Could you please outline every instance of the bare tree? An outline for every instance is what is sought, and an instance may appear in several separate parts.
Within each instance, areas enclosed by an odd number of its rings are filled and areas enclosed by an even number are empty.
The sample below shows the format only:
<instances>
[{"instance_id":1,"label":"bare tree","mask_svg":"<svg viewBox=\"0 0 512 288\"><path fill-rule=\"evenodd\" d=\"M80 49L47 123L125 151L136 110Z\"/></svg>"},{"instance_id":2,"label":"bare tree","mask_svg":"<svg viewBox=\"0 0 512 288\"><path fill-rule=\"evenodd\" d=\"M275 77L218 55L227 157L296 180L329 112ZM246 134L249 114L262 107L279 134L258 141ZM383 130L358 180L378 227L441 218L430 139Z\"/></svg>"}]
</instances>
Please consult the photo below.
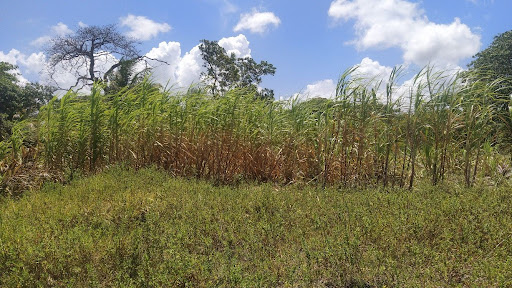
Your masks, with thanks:
<instances>
[{"instance_id":1,"label":"bare tree","mask_svg":"<svg viewBox=\"0 0 512 288\"><path fill-rule=\"evenodd\" d=\"M138 62L145 59L136 48L138 42L125 36L118 32L115 25L108 25L104 26L93 26L81 27L73 34L57 37L51 40L50 46L46 49L46 53L49 57L49 69L50 75L53 80L57 84L54 77L58 71L58 67L64 68L75 75L76 79L75 85L71 87L58 87L61 89L76 88L80 83L82 88L99 80L107 81L107 76L126 61ZM108 65L99 69L99 61L103 64L107 63ZM112 63L108 63L110 58Z\"/></svg>"}]
</instances>

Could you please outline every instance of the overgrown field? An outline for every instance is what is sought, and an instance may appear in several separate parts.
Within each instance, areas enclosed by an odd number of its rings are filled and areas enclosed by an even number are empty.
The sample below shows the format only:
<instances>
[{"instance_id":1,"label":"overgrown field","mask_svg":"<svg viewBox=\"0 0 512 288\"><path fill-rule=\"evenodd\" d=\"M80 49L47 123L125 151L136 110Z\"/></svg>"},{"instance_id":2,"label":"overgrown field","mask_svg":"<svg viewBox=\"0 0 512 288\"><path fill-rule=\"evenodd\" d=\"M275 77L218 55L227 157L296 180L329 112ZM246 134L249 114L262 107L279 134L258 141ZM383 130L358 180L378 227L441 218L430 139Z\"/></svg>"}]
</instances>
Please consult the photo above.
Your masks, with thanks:
<instances>
[{"instance_id":1,"label":"overgrown field","mask_svg":"<svg viewBox=\"0 0 512 288\"><path fill-rule=\"evenodd\" d=\"M148 81L106 95L99 84L87 95L70 92L44 106L35 119L23 122L14 127L12 138L0 143L0 188L4 194L14 195L27 187L27 178L71 180L76 174L91 173L120 162L135 168L155 165L179 176L192 177L230 184L243 180L280 183L313 182L328 186L361 187L393 187L412 188L417 181L428 181L434 185L446 180L470 187L476 183L499 184L511 175L510 160L512 137L512 122L509 110L503 111L510 99L500 99L497 95L503 83L480 81L478 76L461 78L427 67L416 76L408 91L400 91L397 85L399 70L393 71L386 86L355 77L350 69L340 78L334 99L274 101L255 99L254 91L234 88L223 95L209 95L206 90L192 89L186 92L164 89Z\"/></svg>"},{"instance_id":2,"label":"overgrown field","mask_svg":"<svg viewBox=\"0 0 512 288\"><path fill-rule=\"evenodd\" d=\"M377 189L319 189L312 186L283 186L241 184L237 187L215 186L208 182L176 178L161 170L143 169L136 172L122 168L114 168L94 176L73 181L68 185L48 184L41 190L27 193L18 200L5 197L0 199L0 287L68 286L75 287L114 286L119 287L370 287L438 287L457 286L480 287L507 287L512 285L512 209L512 195L509 188L464 188L460 186L422 186L409 192L394 190L384 192Z\"/></svg>"}]
</instances>

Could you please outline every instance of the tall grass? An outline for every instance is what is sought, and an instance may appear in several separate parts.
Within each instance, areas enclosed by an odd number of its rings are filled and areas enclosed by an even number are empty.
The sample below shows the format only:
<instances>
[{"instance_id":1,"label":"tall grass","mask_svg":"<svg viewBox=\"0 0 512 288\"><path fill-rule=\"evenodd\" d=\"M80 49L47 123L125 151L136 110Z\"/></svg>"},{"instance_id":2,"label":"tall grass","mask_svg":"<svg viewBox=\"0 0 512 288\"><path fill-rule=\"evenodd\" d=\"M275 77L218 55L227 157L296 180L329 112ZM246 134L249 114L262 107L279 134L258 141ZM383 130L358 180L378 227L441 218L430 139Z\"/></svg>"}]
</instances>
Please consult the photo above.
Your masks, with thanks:
<instances>
[{"instance_id":1,"label":"tall grass","mask_svg":"<svg viewBox=\"0 0 512 288\"><path fill-rule=\"evenodd\" d=\"M196 88L183 92L160 88L147 79L134 87L122 89L115 94L103 95L101 85L94 86L90 95L79 95L71 91L59 99L55 98L40 111L38 121L37 147L47 171L59 171L72 177L75 172L88 173L119 162L138 168L150 165L160 166L176 175L209 179L219 183L233 183L243 179L284 183L301 182L315 182L323 185L405 187L412 188L417 181L428 181L435 185L448 179L470 186L479 181L487 180L495 173L491 168L502 164L505 160L492 122L493 84L481 81L464 82L428 66L418 74L408 89L397 89L401 70L394 69L385 85L353 77L354 68L347 70L339 80L334 98L302 101L296 96L287 101L266 102L256 99L250 90L239 89L231 90L222 97L211 96L206 91ZM1 168L5 179L6 165L13 162L19 148L15 134L11 140L0 144Z\"/></svg>"}]
</instances>

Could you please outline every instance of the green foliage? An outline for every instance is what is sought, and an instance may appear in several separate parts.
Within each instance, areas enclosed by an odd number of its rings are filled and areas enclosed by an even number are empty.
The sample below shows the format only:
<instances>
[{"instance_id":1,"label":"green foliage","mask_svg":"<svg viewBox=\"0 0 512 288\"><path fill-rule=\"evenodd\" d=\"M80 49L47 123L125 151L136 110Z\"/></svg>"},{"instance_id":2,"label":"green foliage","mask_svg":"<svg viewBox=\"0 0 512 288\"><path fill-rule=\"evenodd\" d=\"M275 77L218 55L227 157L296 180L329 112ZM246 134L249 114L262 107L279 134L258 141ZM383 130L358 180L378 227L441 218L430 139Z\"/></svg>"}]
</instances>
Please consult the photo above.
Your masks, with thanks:
<instances>
[{"instance_id":1,"label":"green foliage","mask_svg":"<svg viewBox=\"0 0 512 288\"><path fill-rule=\"evenodd\" d=\"M18 67L5 62L0 62L0 141L7 139L11 133L12 127L17 120L22 120L37 113L40 107L48 102L55 90L49 86L45 86L35 83L28 83L22 86L16 77L15 71Z\"/></svg>"},{"instance_id":2,"label":"green foliage","mask_svg":"<svg viewBox=\"0 0 512 288\"><path fill-rule=\"evenodd\" d=\"M500 79L504 81L502 89L500 90L501 94L508 96L512 93L511 85L512 83L512 30L510 30L494 37L494 39L490 46L484 50L476 54L473 61L469 64L469 68L482 72L482 74L489 78L490 82Z\"/></svg>"},{"instance_id":3,"label":"green foliage","mask_svg":"<svg viewBox=\"0 0 512 288\"><path fill-rule=\"evenodd\" d=\"M206 70L202 75L208 83L212 95L223 94L228 90L234 88L250 88L256 90L262 80L262 76L267 75L274 75L276 70L274 66L266 61L262 61L258 63L253 59L249 57L241 58L236 58L235 54L227 55L226 51L215 41L201 40L200 49ZM273 91L265 88L262 92L255 95L262 99L273 99Z\"/></svg>"},{"instance_id":4,"label":"green foliage","mask_svg":"<svg viewBox=\"0 0 512 288\"><path fill-rule=\"evenodd\" d=\"M17 99L20 93L20 89L16 82L18 82L16 76L11 72L17 68L9 63L4 62L0 62L0 142L4 139L10 134L11 122L18 109L19 103Z\"/></svg>"},{"instance_id":5,"label":"green foliage","mask_svg":"<svg viewBox=\"0 0 512 288\"><path fill-rule=\"evenodd\" d=\"M494 37L493 41L489 47L478 53L473 57L474 59L468 66L473 73L476 77L468 77L468 82L483 81L487 83L492 83L494 90L491 95L486 96L491 101L493 113L492 117L499 126L495 127L494 132L501 134L503 140L509 145L512 143L512 119L510 109L510 103L512 95L512 29Z\"/></svg>"},{"instance_id":6,"label":"green foliage","mask_svg":"<svg viewBox=\"0 0 512 288\"><path fill-rule=\"evenodd\" d=\"M95 176L75 181L66 186L50 184L19 199L3 199L0 203L0 287L63 286L86 287L94 286L139 287L428 287L507 287L512 285L511 247L512 197L507 187L468 189L455 185L416 189L409 193L394 190L386 192L371 189L343 190L290 187L282 188L271 185L242 185L238 187L217 187L201 181L177 179L155 169L129 170L115 168Z\"/></svg>"}]
</instances>

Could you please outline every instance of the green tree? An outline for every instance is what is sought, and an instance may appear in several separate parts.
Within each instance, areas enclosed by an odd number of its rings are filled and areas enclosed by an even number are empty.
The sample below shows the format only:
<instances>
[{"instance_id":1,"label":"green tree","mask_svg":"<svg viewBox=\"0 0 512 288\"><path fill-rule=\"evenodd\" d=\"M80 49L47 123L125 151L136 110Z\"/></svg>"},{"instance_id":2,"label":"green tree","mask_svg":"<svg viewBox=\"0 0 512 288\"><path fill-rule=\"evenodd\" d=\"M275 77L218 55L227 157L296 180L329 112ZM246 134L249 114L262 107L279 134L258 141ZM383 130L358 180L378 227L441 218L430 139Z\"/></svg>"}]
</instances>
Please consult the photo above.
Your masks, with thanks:
<instances>
[{"instance_id":1,"label":"green tree","mask_svg":"<svg viewBox=\"0 0 512 288\"><path fill-rule=\"evenodd\" d=\"M505 137L509 140L506 142L512 142L512 120L509 109L512 92L512 29L494 37L493 41L489 47L473 56L474 60L468 65L470 71L467 75L474 78L488 83L495 88L493 92L493 103L494 117L496 122L503 126Z\"/></svg>"},{"instance_id":2,"label":"green tree","mask_svg":"<svg viewBox=\"0 0 512 288\"><path fill-rule=\"evenodd\" d=\"M0 140L3 140L7 133L6 132L10 130L10 123L14 117L18 109L19 103L18 97L20 93L20 89L18 85L18 80L14 72L17 67L8 63L4 62L0 62Z\"/></svg>"},{"instance_id":3,"label":"green tree","mask_svg":"<svg viewBox=\"0 0 512 288\"><path fill-rule=\"evenodd\" d=\"M217 41L202 40L199 47L204 61L203 65L207 70L200 75L206 80L212 95L223 94L228 90L234 88L245 88L254 89L257 97L266 99L273 98L273 91L266 88L258 92L258 86L261 82L264 75L274 75L276 68L271 64L266 61L262 61L258 63L250 57L237 58L235 54L228 55L224 48L219 45Z\"/></svg>"},{"instance_id":4,"label":"green tree","mask_svg":"<svg viewBox=\"0 0 512 288\"><path fill-rule=\"evenodd\" d=\"M10 134L13 123L17 120L22 120L36 113L42 105L46 104L52 97L55 90L53 87L41 85L36 83L29 83L22 85L18 81L16 71L17 67L11 64L4 62L0 62L0 141L6 139Z\"/></svg>"},{"instance_id":5,"label":"green tree","mask_svg":"<svg viewBox=\"0 0 512 288\"><path fill-rule=\"evenodd\" d=\"M485 77L493 81L501 78L503 82L501 94L509 96L508 95L512 94L512 30L510 30L494 37L493 41L489 47L473 56L474 60L468 65L470 69L479 71L481 76Z\"/></svg>"}]
</instances>

